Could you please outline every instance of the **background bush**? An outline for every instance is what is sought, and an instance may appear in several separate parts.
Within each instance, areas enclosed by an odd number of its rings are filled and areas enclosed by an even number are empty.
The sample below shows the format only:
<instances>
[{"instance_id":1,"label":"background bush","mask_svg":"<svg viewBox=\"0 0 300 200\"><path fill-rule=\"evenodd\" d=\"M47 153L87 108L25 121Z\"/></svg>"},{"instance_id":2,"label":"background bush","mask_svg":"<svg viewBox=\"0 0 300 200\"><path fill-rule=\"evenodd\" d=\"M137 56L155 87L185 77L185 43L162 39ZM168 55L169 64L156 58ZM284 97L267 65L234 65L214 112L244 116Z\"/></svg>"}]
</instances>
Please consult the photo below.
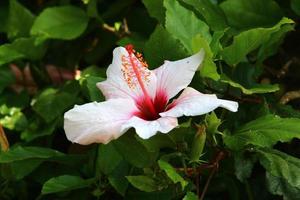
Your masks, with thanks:
<instances>
[{"instance_id":1,"label":"background bush","mask_svg":"<svg viewBox=\"0 0 300 200\"><path fill-rule=\"evenodd\" d=\"M48 0L11 0L0 2L0 122L4 129L1 133L0 174L0 199L158 199L179 199L192 200L205 195L205 199L282 199L293 200L300 199L300 115L299 110L300 84L300 45L299 30L300 0L258 0L110 0ZM191 86L205 93L216 93L219 97L239 101L239 112L232 113L219 109L209 115L192 118L183 118L179 127L167 135L159 134L147 140L142 140L132 130L107 145L80 146L67 141L63 129L63 113L77 104L105 100L94 83L104 80L106 68L111 63L113 47L132 43L144 56L151 68L156 68L166 60L174 60L186 57L204 47L206 54L202 69L195 76Z\"/></svg>"}]
</instances>

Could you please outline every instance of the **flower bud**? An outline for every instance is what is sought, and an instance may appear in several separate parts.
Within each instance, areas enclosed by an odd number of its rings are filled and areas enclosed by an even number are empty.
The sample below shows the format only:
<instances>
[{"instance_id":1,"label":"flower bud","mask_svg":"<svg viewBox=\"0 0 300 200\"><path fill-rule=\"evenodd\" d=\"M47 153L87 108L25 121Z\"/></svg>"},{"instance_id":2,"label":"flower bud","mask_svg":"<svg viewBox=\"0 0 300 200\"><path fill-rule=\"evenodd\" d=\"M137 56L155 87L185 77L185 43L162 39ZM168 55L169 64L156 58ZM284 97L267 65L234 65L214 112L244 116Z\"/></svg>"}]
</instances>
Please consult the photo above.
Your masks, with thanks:
<instances>
[{"instance_id":1,"label":"flower bud","mask_svg":"<svg viewBox=\"0 0 300 200\"><path fill-rule=\"evenodd\" d=\"M203 151L205 145L206 137L206 129L205 125L197 125L197 132L193 141L190 155L191 161L192 162L197 162L199 159Z\"/></svg>"},{"instance_id":2,"label":"flower bud","mask_svg":"<svg viewBox=\"0 0 300 200\"><path fill-rule=\"evenodd\" d=\"M206 121L205 119L207 126L207 133L213 135L217 132L219 127L221 124L222 123L220 119L219 120L214 112L210 113L212 114L206 115Z\"/></svg>"}]
</instances>

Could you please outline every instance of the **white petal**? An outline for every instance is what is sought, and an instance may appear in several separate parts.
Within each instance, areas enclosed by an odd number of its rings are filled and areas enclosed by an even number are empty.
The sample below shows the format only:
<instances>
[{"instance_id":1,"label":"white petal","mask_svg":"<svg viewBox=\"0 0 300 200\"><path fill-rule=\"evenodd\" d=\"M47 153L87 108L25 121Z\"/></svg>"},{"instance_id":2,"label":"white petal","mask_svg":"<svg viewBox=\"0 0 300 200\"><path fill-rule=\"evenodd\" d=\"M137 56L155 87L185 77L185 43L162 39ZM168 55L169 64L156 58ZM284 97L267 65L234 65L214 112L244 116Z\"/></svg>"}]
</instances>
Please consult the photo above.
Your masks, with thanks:
<instances>
[{"instance_id":1,"label":"white petal","mask_svg":"<svg viewBox=\"0 0 300 200\"><path fill-rule=\"evenodd\" d=\"M192 116L201 115L210 112L219 107L222 107L227 109L233 112L236 112L238 108L238 103L233 101L218 99L216 95L212 94L203 94L192 88L188 87L182 93L178 98L171 103L175 106L165 112L161 113L160 112L160 116L165 117L165 116L174 117L179 117L184 115L187 116Z\"/></svg>"},{"instance_id":2,"label":"white petal","mask_svg":"<svg viewBox=\"0 0 300 200\"><path fill-rule=\"evenodd\" d=\"M127 130L132 127L135 128L136 132L141 138L146 139L150 138L158 132L165 133L167 133L177 126L178 126L178 123L177 118L169 117L162 117L156 120L151 121L147 121L138 117L134 116L127 122L121 127L126 130Z\"/></svg>"},{"instance_id":3,"label":"white petal","mask_svg":"<svg viewBox=\"0 0 300 200\"><path fill-rule=\"evenodd\" d=\"M106 143L121 136L126 130L121 128L124 122L131 118L133 114L137 109L134 102L129 99L113 99L104 102L98 103L94 102L85 104L84 105L76 106L72 109L65 113L64 118L64 127L67 138L71 141L77 143L85 145L93 143Z\"/></svg>"},{"instance_id":4,"label":"white petal","mask_svg":"<svg viewBox=\"0 0 300 200\"><path fill-rule=\"evenodd\" d=\"M106 72L107 76L107 80L102 82L97 83L98 88L99 88L107 99L118 98L133 98L143 96L142 90L139 84L136 84L135 87L129 87L128 83L125 79L124 75L122 71L123 65L122 58L123 56L128 57L128 53L126 49L122 47L116 47L113 52L113 59L112 64L110 64ZM156 90L156 77L154 73L146 68L143 68L147 74L149 74L147 81L143 81L146 89L148 93L151 97L154 97ZM137 60L139 67L142 67L140 62Z\"/></svg>"},{"instance_id":5,"label":"white petal","mask_svg":"<svg viewBox=\"0 0 300 200\"><path fill-rule=\"evenodd\" d=\"M202 49L201 51L194 55L190 57L180 60L172 62L170 61L165 61L165 63L160 67L154 70L155 73L157 77L157 90L159 91L161 90L166 92L168 96L169 99L173 97L178 94L181 90L187 87L190 83L196 71L202 62L204 58L204 50Z\"/></svg>"}]
</instances>

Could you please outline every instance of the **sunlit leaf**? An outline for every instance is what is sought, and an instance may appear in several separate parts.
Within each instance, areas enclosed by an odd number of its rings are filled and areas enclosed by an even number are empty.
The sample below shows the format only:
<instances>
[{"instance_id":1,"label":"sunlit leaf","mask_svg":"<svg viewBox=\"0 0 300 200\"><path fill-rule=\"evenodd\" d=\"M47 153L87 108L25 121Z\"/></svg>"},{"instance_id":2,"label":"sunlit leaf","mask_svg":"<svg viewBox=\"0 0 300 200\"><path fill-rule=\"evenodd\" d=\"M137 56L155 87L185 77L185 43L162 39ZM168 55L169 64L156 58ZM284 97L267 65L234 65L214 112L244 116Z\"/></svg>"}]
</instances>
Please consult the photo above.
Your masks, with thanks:
<instances>
[{"instance_id":1,"label":"sunlit leaf","mask_svg":"<svg viewBox=\"0 0 300 200\"><path fill-rule=\"evenodd\" d=\"M222 74L221 77L221 81L228 84L233 87L238 88L245 94L265 93L269 93L274 92L279 90L279 85L277 84L272 85L270 84L256 84L249 88L247 88L243 86L239 83L232 80L224 74Z\"/></svg>"},{"instance_id":2,"label":"sunlit leaf","mask_svg":"<svg viewBox=\"0 0 300 200\"><path fill-rule=\"evenodd\" d=\"M228 26L227 23L226 17L224 13L220 8L219 6L213 3L209 0L182 0L189 5L193 6L204 18L210 27L214 30L223 30Z\"/></svg>"},{"instance_id":3,"label":"sunlit leaf","mask_svg":"<svg viewBox=\"0 0 300 200\"><path fill-rule=\"evenodd\" d=\"M162 160L159 160L158 163L161 169L164 170L167 175L172 181L174 183L180 183L183 190L185 188L188 183L188 182L183 179L170 164Z\"/></svg>"},{"instance_id":4,"label":"sunlit leaf","mask_svg":"<svg viewBox=\"0 0 300 200\"><path fill-rule=\"evenodd\" d=\"M199 51L199 50L203 48L205 52L205 57L200 69L200 72L201 76L210 78L214 80L217 80L221 77L220 76L217 71L217 67L215 63L213 61L213 52L212 52L210 47L206 40L199 34L192 39L192 46L193 50L195 53Z\"/></svg>"},{"instance_id":5,"label":"sunlit leaf","mask_svg":"<svg viewBox=\"0 0 300 200\"><path fill-rule=\"evenodd\" d=\"M198 18L196 16L192 11L187 9L181 5L180 5L178 1L169 0L165 0L164 5L166 9L166 27L167 31L181 42L187 50L191 53L193 52L192 42L192 38L199 34L209 43L211 40L211 36L209 30L209 28L206 23L202 21Z\"/></svg>"},{"instance_id":6,"label":"sunlit leaf","mask_svg":"<svg viewBox=\"0 0 300 200\"><path fill-rule=\"evenodd\" d=\"M31 29L31 34L41 37L45 39L49 38L70 40L78 37L84 32L87 27L88 22L88 18L83 10L77 7L71 6L63 6L59 7L53 7L45 9L36 19Z\"/></svg>"},{"instance_id":7,"label":"sunlit leaf","mask_svg":"<svg viewBox=\"0 0 300 200\"><path fill-rule=\"evenodd\" d=\"M183 200L198 200L198 196L195 194L191 192L189 192L184 196Z\"/></svg>"},{"instance_id":8,"label":"sunlit leaf","mask_svg":"<svg viewBox=\"0 0 300 200\"><path fill-rule=\"evenodd\" d=\"M270 36L281 29L282 25L288 24L292 24L294 23L291 19L285 18L283 18L279 23L274 26L270 28L256 28L245 31L242 32L233 38L233 43L229 46L225 48L224 49L222 53L223 56L226 62L231 65L234 65L238 63L244 59L247 54L256 49L269 40Z\"/></svg>"}]
</instances>

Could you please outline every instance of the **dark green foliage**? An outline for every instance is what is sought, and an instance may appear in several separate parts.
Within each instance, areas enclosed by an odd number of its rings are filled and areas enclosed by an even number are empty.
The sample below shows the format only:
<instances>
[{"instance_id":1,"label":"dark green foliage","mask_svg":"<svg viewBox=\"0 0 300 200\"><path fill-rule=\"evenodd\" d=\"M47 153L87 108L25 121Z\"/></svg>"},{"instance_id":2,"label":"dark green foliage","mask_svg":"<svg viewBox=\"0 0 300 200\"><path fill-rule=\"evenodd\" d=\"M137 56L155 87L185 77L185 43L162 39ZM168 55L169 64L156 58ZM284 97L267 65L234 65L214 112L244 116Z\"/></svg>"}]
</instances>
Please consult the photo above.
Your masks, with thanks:
<instances>
[{"instance_id":1,"label":"dark green foliage","mask_svg":"<svg viewBox=\"0 0 300 200\"><path fill-rule=\"evenodd\" d=\"M115 0L110 1L94 0L39 0L33 1L11 0L0 2L0 121L10 145L9 151L0 151L0 200L19 199L156 199L173 199L196 200L205 192L205 199L270 199L300 200L300 106L299 102L300 58L299 39L300 1L258 0ZM117 46L132 43L144 56L151 69L158 67L166 60L176 60L192 55L201 49L205 49L205 58L201 69L196 73L191 85L202 93L214 93L223 98L239 102L239 112L232 113L220 108L211 114L192 118L181 118L179 127L167 134L158 134L147 140L140 139L132 130L108 144L96 144L82 146L68 142L63 130L63 114L77 104L106 100L95 84L106 79L106 70L112 59L112 50ZM298 91L298 96L291 96L287 91ZM1 144L5 144L3 138L0 133Z\"/></svg>"}]
</instances>

